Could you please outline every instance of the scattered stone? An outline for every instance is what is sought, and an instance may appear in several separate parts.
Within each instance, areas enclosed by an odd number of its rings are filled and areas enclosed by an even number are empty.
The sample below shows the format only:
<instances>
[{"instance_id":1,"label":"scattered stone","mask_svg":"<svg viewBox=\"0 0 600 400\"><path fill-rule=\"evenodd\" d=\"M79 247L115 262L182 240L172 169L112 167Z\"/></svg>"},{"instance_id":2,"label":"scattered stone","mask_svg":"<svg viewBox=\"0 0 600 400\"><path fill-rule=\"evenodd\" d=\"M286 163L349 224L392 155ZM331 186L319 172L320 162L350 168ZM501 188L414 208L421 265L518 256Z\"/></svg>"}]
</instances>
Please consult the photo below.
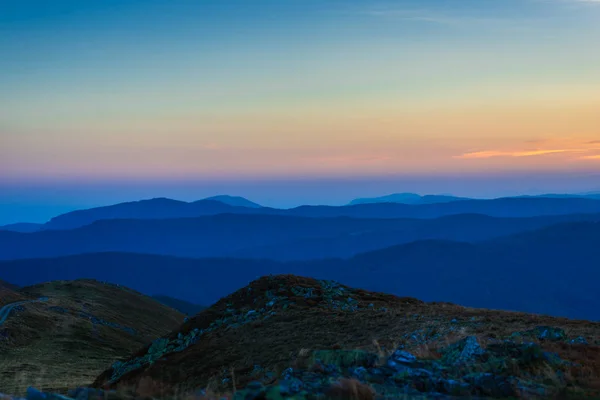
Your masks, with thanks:
<instances>
[{"instance_id":1,"label":"scattered stone","mask_svg":"<svg viewBox=\"0 0 600 400\"><path fill-rule=\"evenodd\" d=\"M569 341L569 343L574 344L580 344L587 345L589 344L587 340L584 337L580 336L576 338Z\"/></svg>"},{"instance_id":2,"label":"scattered stone","mask_svg":"<svg viewBox=\"0 0 600 400\"><path fill-rule=\"evenodd\" d=\"M406 351L402 350L396 350L389 359L396 363L405 364L413 364L417 360L415 356L412 354Z\"/></svg>"},{"instance_id":3,"label":"scattered stone","mask_svg":"<svg viewBox=\"0 0 600 400\"><path fill-rule=\"evenodd\" d=\"M443 361L445 364L452 365L464 364L472 361L476 357L482 355L484 352L475 336L469 336L443 350Z\"/></svg>"}]
</instances>

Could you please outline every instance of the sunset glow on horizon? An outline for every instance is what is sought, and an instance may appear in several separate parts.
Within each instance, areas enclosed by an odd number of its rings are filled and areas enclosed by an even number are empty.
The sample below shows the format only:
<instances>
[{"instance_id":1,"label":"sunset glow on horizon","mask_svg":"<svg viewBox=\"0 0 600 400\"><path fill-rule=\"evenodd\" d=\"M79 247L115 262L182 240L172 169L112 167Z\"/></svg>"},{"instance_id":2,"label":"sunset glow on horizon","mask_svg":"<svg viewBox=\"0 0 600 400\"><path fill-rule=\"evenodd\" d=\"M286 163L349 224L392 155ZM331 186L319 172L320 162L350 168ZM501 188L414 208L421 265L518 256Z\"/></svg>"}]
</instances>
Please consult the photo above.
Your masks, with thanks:
<instances>
[{"instance_id":1,"label":"sunset glow on horizon","mask_svg":"<svg viewBox=\"0 0 600 400\"><path fill-rule=\"evenodd\" d=\"M600 52L595 51L600 40L600 3L580 0L461 0L343 1L339 0L271 1L110 0L97 2L24 0L3 1L0 24L0 186L19 182L197 180L302 179L404 176L474 175L555 173L600 173ZM559 178L555 191L564 189Z\"/></svg>"}]
</instances>

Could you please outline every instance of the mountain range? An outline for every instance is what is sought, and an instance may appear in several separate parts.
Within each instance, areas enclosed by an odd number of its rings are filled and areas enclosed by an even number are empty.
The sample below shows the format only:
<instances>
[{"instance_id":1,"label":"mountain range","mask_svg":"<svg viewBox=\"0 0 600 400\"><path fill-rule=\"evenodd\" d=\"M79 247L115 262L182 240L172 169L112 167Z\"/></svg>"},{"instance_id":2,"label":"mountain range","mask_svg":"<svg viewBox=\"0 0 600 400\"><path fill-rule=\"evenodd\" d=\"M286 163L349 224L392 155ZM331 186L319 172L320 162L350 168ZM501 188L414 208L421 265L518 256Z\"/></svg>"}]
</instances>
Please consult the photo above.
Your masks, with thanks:
<instances>
[{"instance_id":1,"label":"mountain range","mask_svg":"<svg viewBox=\"0 0 600 400\"><path fill-rule=\"evenodd\" d=\"M476 200L472 198L458 197L450 195L421 195L413 193L397 193L378 197L356 199L350 202L349 205L363 204L382 203L421 204L431 204L465 200ZM512 198L579 198L600 199L600 192L587 192L589 193L571 194L554 194L530 195L515 196Z\"/></svg>"},{"instance_id":2,"label":"mountain range","mask_svg":"<svg viewBox=\"0 0 600 400\"><path fill-rule=\"evenodd\" d=\"M335 279L349 285L359 284L366 289L420 298L426 301L446 301L468 306L522 311L593 320L600 320L600 293L597 289L600 271L593 265L600 255L600 222L574 222L554 225L537 230L499 238L475 244L440 240L428 240L412 242L358 255L348 259L331 259L288 262L224 258L186 259L161 256L114 253L88 254L59 258L16 260L0 263L3 279L21 285L56 279L71 279L84 276L123 284L146 293L161 293L197 304L212 304L227 293L239 288L258 276L283 273L292 273L324 279Z\"/></svg>"},{"instance_id":3,"label":"mountain range","mask_svg":"<svg viewBox=\"0 0 600 400\"><path fill-rule=\"evenodd\" d=\"M468 213L483 214L498 217L526 217L550 215L562 215L576 213L600 213L600 199L576 197L559 198L526 197L522 198L504 198L489 200L466 200L426 204L377 203L342 206L302 206L290 209L281 209L248 205L247 201L233 197L232 204L247 204L243 206L227 204L220 200L202 200L190 203L164 198L145 200L70 212L53 218L41 226L39 230L62 230L78 228L100 220L113 219L161 219L186 218L222 214L252 214L297 216L317 218L334 217L371 218L435 218L443 216Z\"/></svg>"},{"instance_id":4,"label":"mountain range","mask_svg":"<svg viewBox=\"0 0 600 400\"><path fill-rule=\"evenodd\" d=\"M433 239L472 242L477 242L566 222L600 221L600 213L520 218L498 218L474 214L453 215L434 219L386 219L341 217L317 218L269 215L224 214L192 218L148 220L142 219L123 219L101 220L73 230L49 230L32 233L0 232L0 260L59 256L101 252L125 252L155 254L185 257L227 257L269 259L287 261L338 257L345 258L364 252L419 240Z\"/></svg>"}]
</instances>

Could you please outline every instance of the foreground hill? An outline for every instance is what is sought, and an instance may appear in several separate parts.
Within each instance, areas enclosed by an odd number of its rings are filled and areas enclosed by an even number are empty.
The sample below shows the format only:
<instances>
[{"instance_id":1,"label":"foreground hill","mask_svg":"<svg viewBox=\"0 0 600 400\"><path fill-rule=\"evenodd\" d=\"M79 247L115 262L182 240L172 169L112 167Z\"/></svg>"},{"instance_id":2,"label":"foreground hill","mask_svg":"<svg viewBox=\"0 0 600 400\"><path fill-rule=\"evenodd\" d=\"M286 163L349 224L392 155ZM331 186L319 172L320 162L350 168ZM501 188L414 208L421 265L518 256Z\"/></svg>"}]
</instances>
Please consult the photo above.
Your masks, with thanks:
<instances>
[{"instance_id":1,"label":"foreground hill","mask_svg":"<svg viewBox=\"0 0 600 400\"><path fill-rule=\"evenodd\" d=\"M0 308L8 304L20 301L26 300L28 298L17 292L18 288L17 286L4 281L0 280Z\"/></svg>"},{"instance_id":2,"label":"foreground hill","mask_svg":"<svg viewBox=\"0 0 600 400\"><path fill-rule=\"evenodd\" d=\"M600 293L597 289L600 273L595 262L599 257L600 223L572 223L553 226L539 230L477 244L432 240L414 242L358 255L349 259L331 259L282 263L274 261L219 258L187 259L159 256L113 253L90 254L51 259L18 260L0 263L5 279L20 285L55 279L73 279L83 275L122 284L146 293L160 293L198 304L212 304L226 294L238 289L257 277L263 275L289 273L337 280L345 284L362 287L366 289L416 297L429 301L446 301L469 306L530 312L600 321Z\"/></svg>"},{"instance_id":3,"label":"foreground hill","mask_svg":"<svg viewBox=\"0 0 600 400\"><path fill-rule=\"evenodd\" d=\"M583 198L503 198L491 200L467 200L428 204L403 204L395 203L361 204L346 206L303 206L291 209L280 209L250 206L234 206L213 200L202 200L190 203L168 199L155 199L124 203L109 206L76 211L57 216L41 228L46 230L71 229L87 225L99 220L110 219L151 219L186 218L227 213L240 214L262 214L295 216L321 218L326 217L381 218L436 218L449 215L464 214L483 214L496 217L528 217L550 215L562 215L578 213L600 213L600 200Z\"/></svg>"},{"instance_id":4,"label":"foreground hill","mask_svg":"<svg viewBox=\"0 0 600 400\"><path fill-rule=\"evenodd\" d=\"M460 307L446 303L428 304L413 298L400 297L354 289L332 282L292 276L270 276L256 280L192 318L178 329L124 359L116 362L95 380L94 387L144 389L147 395L166 396L172 391L195 393L209 385L213 391L226 391L238 388L236 399L288 398L294 395L308 399L324 393L336 398L375 398L369 392L368 385L382 398L399 398L403 395L427 395L427 399L442 394L462 397L479 396L490 398L550 398L560 394L599 396L597 384L600 374L600 324ZM365 397L350 397L352 389L361 391ZM353 380L336 383L345 377Z\"/></svg>"},{"instance_id":5,"label":"foreground hill","mask_svg":"<svg viewBox=\"0 0 600 400\"><path fill-rule=\"evenodd\" d=\"M38 302L25 304L12 312L0 327L0 386L3 392L22 394L29 385L35 384L44 390L63 390L68 387L87 384L116 358L120 358L138 349L154 339L174 329L183 321L184 315L148 297L129 289L90 280L56 281L19 289L18 294L27 299L43 299Z\"/></svg>"},{"instance_id":6,"label":"foreground hill","mask_svg":"<svg viewBox=\"0 0 600 400\"><path fill-rule=\"evenodd\" d=\"M360 253L419 240L433 239L472 242L476 242L536 229L563 222L586 221L600 221L600 214L589 214L524 218L495 218L482 215L457 215L432 219L374 219L341 217L335 218L316 218L264 215L223 214L196 218L152 220L104 220L73 230L45 231L28 234L21 234L13 232L0 232L0 259L9 259L51 257L96 252L126 252L170 255L184 257L230 257L268 259L287 261L326 258L348 258Z\"/></svg>"}]
</instances>

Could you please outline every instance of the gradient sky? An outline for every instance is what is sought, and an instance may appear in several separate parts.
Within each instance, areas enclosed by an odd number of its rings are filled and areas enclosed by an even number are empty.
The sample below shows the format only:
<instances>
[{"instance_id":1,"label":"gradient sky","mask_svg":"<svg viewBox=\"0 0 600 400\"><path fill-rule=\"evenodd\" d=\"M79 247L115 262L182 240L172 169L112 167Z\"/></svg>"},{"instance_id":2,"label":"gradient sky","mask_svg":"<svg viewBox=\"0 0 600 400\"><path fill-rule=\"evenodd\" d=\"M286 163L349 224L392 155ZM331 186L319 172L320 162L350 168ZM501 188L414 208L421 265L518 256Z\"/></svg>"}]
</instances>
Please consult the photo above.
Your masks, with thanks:
<instances>
[{"instance_id":1,"label":"gradient sky","mask_svg":"<svg viewBox=\"0 0 600 400\"><path fill-rule=\"evenodd\" d=\"M248 196L275 206L343 202L341 196L378 195L401 191L489 196L520 192L599 190L600 179L600 1L594 0L148 0L1 0L0 11L0 224L20 220L44 220L56 211L144 197L162 196L189 199L221 191Z\"/></svg>"}]
</instances>

